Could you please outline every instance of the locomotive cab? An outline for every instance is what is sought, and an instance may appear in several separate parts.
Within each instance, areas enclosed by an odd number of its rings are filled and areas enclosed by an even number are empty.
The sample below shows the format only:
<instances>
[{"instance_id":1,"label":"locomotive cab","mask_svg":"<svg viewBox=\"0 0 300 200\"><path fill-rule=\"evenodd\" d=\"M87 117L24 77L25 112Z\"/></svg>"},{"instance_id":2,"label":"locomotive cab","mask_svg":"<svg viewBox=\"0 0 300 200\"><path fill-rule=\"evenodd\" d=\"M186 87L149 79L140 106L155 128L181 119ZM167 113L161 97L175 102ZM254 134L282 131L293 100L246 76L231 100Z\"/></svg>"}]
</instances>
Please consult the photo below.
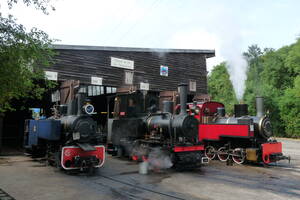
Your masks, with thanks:
<instances>
[{"instance_id":1,"label":"locomotive cab","mask_svg":"<svg viewBox=\"0 0 300 200\"><path fill-rule=\"evenodd\" d=\"M152 91L144 92L146 91L128 89L126 88L117 89L117 93L114 97L114 106L112 114L112 118L108 119L107 151L111 154L121 156L130 156L133 146L134 141L143 138L146 131L146 127L144 123L144 118L150 113L156 112L158 105L159 100L158 96L158 92Z\"/></svg>"}]
</instances>

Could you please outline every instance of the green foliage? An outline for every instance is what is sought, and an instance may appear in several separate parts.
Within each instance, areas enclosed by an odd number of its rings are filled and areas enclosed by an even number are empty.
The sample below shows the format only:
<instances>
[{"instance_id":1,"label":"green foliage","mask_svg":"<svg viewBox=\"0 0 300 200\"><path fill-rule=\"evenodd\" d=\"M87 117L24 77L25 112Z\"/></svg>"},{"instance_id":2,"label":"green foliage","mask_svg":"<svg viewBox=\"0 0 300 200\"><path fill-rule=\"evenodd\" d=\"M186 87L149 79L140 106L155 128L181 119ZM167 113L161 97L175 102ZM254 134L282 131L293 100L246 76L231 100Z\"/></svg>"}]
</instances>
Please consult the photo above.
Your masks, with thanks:
<instances>
[{"instance_id":1,"label":"green foliage","mask_svg":"<svg viewBox=\"0 0 300 200\"><path fill-rule=\"evenodd\" d=\"M299 75L294 79L294 84L292 88L289 88L284 91L284 95L280 98L279 103L280 115L285 125L285 131L287 136L294 137L300 137L300 85L300 75Z\"/></svg>"},{"instance_id":2,"label":"green foliage","mask_svg":"<svg viewBox=\"0 0 300 200\"><path fill-rule=\"evenodd\" d=\"M23 26L16 23L16 21L11 15L7 18L2 17L0 12L0 112L4 112L8 110L12 110L11 102L13 99L30 98L41 98L43 93L49 88L53 87L54 83L50 81L46 81L44 78L44 73L41 66L48 66L51 62L51 58L54 54L50 47L52 41L49 38L47 34L34 28L27 32ZM41 79L45 87L41 87L41 85L36 83L41 83ZM11 4L18 2L16 1L7 1L13 3ZM24 1L25 3L30 1Z\"/></svg>"},{"instance_id":3,"label":"green foliage","mask_svg":"<svg viewBox=\"0 0 300 200\"><path fill-rule=\"evenodd\" d=\"M231 81L230 81L228 72L226 68L226 63L221 63L221 64L214 67L208 78L208 88L209 94L215 102L216 101L221 102L225 105L226 111L229 114L233 114L233 107L237 102L237 101L233 88Z\"/></svg>"},{"instance_id":4,"label":"green foliage","mask_svg":"<svg viewBox=\"0 0 300 200\"><path fill-rule=\"evenodd\" d=\"M272 107L276 112L272 115L272 119L275 125L275 131L276 135L287 136L300 137L300 129L296 130L292 122L294 122L297 120L297 116L294 112L299 111L300 107L298 101L299 103L299 98L293 98L293 92L296 85L295 79L300 73L300 48L300 43L299 39L294 45L284 47L278 50L271 53L268 53L263 57L264 61L265 68L262 74L264 78L264 95L269 97ZM291 108L287 110L284 110L291 104L298 107Z\"/></svg>"},{"instance_id":5,"label":"green foliage","mask_svg":"<svg viewBox=\"0 0 300 200\"><path fill-rule=\"evenodd\" d=\"M51 9L51 10L55 10L55 8L51 5L50 4L51 0L22 0L23 3L27 6L29 6L34 5L36 9L41 10L44 14L48 14L48 10ZM20 1L18 0L7 0L7 5L8 3L9 8L12 8L14 4L16 4Z\"/></svg>"}]
</instances>

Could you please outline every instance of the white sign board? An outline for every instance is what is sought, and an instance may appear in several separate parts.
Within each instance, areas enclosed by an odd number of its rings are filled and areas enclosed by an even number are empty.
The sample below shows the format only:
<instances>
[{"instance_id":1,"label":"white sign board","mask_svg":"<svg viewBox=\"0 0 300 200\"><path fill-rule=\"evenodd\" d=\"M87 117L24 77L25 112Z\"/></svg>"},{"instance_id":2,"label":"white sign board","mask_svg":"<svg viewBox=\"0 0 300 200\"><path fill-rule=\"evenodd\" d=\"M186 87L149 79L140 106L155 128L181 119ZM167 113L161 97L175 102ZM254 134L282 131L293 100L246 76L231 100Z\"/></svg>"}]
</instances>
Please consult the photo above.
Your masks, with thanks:
<instances>
[{"instance_id":1,"label":"white sign board","mask_svg":"<svg viewBox=\"0 0 300 200\"><path fill-rule=\"evenodd\" d=\"M57 90L51 94L51 98L52 102L56 102L60 101L60 94L59 90Z\"/></svg>"},{"instance_id":2,"label":"white sign board","mask_svg":"<svg viewBox=\"0 0 300 200\"><path fill-rule=\"evenodd\" d=\"M133 75L134 75L133 71L125 71L125 84L132 85L133 83Z\"/></svg>"},{"instance_id":3,"label":"white sign board","mask_svg":"<svg viewBox=\"0 0 300 200\"><path fill-rule=\"evenodd\" d=\"M111 58L111 66L116 67L127 69L133 70L134 68L134 61L130 60L123 59L112 57Z\"/></svg>"},{"instance_id":4,"label":"white sign board","mask_svg":"<svg viewBox=\"0 0 300 200\"><path fill-rule=\"evenodd\" d=\"M190 91L192 92L196 92L197 88L196 85L196 81L190 81L189 86Z\"/></svg>"},{"instance_id":5,"label":"white sign board","mask_svg":"<svg viewBox=\"0 0 300 200\"><path fill-rule=\"evenodd\" d=\"M45 78L49 80L57 81L58 79L58 73L56 72L49 71L45 71Z\"/></svg>"},{"instance_id":6,"label":"white sign board","mask_svg":"<svg viewBox=\"0 0 300 200\"><path fill-rule=\"evenodd\" d=\"M92 75L91 80L91 84L94 85L102 85L102 81L103 79L99 77L93 77Z\"/></svg>"},{"instance_id":7,"label":"white sign board","mask_svg":"<svg viewBox=\"0 0 300 200\"><path fill-rule=\"evenodd\" d=\"M140 82L140 90L147 90L148 92L149 88L149 83L146 83Z\"/></svg>"}]
</instances>

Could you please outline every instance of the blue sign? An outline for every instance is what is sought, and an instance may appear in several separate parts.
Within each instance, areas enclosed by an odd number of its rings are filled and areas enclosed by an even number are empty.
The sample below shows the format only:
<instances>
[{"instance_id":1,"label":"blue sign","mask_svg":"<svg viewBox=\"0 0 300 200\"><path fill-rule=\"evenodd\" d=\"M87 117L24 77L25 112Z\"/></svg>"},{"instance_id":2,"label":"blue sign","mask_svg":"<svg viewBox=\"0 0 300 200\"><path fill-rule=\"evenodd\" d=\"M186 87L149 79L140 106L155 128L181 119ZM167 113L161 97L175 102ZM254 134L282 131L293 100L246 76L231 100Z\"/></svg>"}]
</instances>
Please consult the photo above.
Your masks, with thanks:
<instances>
[{"instance_id":1,"label":"blue sign","mask_svg":"<svg viewBox=\"0 0 300 200\"><path fill-rule=\"evenodd\" d=\"M160 68L160 75L163 76L168 76L168 66L165 66L161 65Z\"/></svg>"}]
</instances>

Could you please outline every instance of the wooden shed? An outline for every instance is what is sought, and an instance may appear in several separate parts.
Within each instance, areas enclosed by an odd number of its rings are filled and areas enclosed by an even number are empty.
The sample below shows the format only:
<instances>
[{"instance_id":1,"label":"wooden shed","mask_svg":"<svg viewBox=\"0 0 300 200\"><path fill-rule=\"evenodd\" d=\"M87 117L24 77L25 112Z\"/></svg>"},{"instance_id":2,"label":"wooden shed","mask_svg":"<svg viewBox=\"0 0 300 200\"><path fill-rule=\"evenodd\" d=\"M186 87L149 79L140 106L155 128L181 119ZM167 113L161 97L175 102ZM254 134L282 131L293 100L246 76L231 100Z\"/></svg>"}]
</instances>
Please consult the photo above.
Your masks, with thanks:
<instances>
[{"instance_id":1,"label":"wooden shed","mask_svg":"<svg viewBox=\"0 0 300 200\"><path fill-rule=\"evenodd\" d=\"M215 56L215 50L179 49L161 49L139 48L115 47L88 46L68 45L54 45L53 47L58 54L55 58L55 64L47 69L49 77L56 77L58 81L73 80L78 80L82 83L86 84L107 86L117 88L127 85L134 85L138 87L149 87L150 90L162 91L167 90L176 90L178 83L184 82L189 84L190 92L205 94L207 93L207 80L206 59Z\"/></svg>"}]
</instances>

